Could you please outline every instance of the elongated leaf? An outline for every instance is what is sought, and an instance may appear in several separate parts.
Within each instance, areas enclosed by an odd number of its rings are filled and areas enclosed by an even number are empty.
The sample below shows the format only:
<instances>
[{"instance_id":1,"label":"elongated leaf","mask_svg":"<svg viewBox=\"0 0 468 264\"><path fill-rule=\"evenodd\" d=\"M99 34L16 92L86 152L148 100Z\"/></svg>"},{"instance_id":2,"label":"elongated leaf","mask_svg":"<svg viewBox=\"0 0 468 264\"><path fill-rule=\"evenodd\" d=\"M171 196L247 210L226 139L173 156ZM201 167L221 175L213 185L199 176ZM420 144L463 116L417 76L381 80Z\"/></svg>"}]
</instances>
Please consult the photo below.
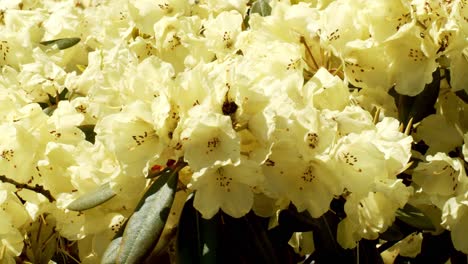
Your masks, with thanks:
<instances>
[{"instance_id":1,"label":"elongated leaf","mask_svg":"<svg viewBox=\"0 0 468 264\"><path fill-rule=\"evenodd\" d=\"M80 42L81 39L79 38L61 38L59 39L44 41L43 41L39 43L46 46L50 46L57 45L58 49L62 50L65 49L69 48L75 45Z\"/></svg>"},{"instance_id":2,"label":"elongated leaf","mask_svg":"<svg viewBox=\"0 0 468 264\"><path fill-rule=\"evenodd\" d=\"M167 172L158 177L155 182L151 185L142 198L128 222L123 235L122 240L117 259L117 263L142 263L145 257L149 255L157 243L167 220L174 198L176 191L178 179L178 169Z\"/></svg>"},{"instance_id":3,"label":"elongated leaf","mask_svg":"<svg viewBox=\"0 0 468 264\"><path fill-rule=\"evenodd\" d=\"M186 202L179 221L178 232L176 247L176 263L184 264L215 263L296 263L295 258L297 257L288 243L290 237L292 233L288 231L289 235L283 238L283 235L272 234L268 228L268 218L263 218L258 216L251 212L240 218L234 218L220 211L212 219L203 219L193 206L193 197Z\"/></svg>"},{"instance_id":4,"label":"elongated leaf","mask_svg":"<svg viewBox=\"0 0 468 264\"><path fill-rule=\"evenodd\" d=\"M80 197L68 205L67 209L74 211L81 211L93 208L107 201L115 196L116 194L111 188L109 183L107 183L102 185L97 189Z\"/></svg>"},{"instance_id":5,"label":"elongated leaf","mask_svg":"<svg viewBox=\"0 0 468 264\"><path fill-rule=\"evenodd\" d=\"M417 123L426 117L436 112L434 106L439 94L441 77L439 68L433 74L433 78L432 82L426 85L423 91L419 94L415 96L399 95L396 91L392 89L390 93L395 99L396 104L398 108L399 114L399 120L406 126L411 118L413 123Z\"/></svg>"},{"instance_id":6,"label":"elongated leaf","mask_svg":"<svg viewBox=\"0 0 468 264\"><path fill-rule=\"evenodd\" d=\"M290 205L290 208L281 211L279 217L279 223L281 227L289 229L292 232L304 232L311 231L315 228L320 227L316 220L314 220L307 211L301 212L297 212L297 209L292 205Z\"/></svg>"},{"instance_id":7,"label":"elongated leaf","mask_svg":"<svg viewBox=\"0 0 468 264\"><path fill-rule=\"evenodd\" d=\"M118 252L122 241L122 237L121 236L115 238L111 241L103 255L101 260L101 264L115 264L117 263L116 259L117 261Z\"/></svg>"},{"instance_id":8,"label":"elongated leaf","mask_svg":"<svg viewBox=\"0 0 468 264\"><path fill-rule=\"evenodd\" d=\"M255 13L257 13L261 15L262 16L267 16L271 15L272 8L271 7L269 4L269 0L256 0L252 5L250 10L250 14Z\"/></svg>"},{"instance_id":9,"label":"elongated leaf","mask_svg":"<svg viewBox=\"0 0 468 264\"><path fill-rule=\"evenodd\" d=\"M219 249L220 243L218 243L219 228L220 218L218 213L212 219L203 219L198 211L193 206L194 195L192 193L183 208L179 222L176 247L176 255L177 263L182 264L197 264L202 263L206 264L211 263L215 264L220 254Z\"/></svg>"},{"instance_id":10,"label":"elongated leaf","mask_svg":"<svg viewBox=\"0 0 468 264\"><path fill-rule=\"evenodd\" d=\"M245 216L239 219L238 219L225 215L224 219L231 224L225 227L226 231L224 231L230 235L226 236L233 247L237 244L245 241L249 241L249 243L244 243L237 254L241 255L245 254L245 256L250 258L255 263L270 263L268 264L284 263L285 259L280 258L281 250L275 250L275 246L278 248L283 245L274 245L270 239L267 232L267 225L262 225L262 221L261 217L256 216L252 211ZM237 237L237 241L230 237ZM243 231L247 229L247 232ZM287 243L283 244L287 246Z\"/></svg>"},{"instance_id":11,"label":"elongated leaf","mask_svg":"<svg viewBox=\"0 0 468 264\"><path fill-rule=\"evenodd\" d=\"M346 250L341 247L338 243L336 239L337 235L337 228L340 220L335 214L329 211L320 217L313 220L317 223L318 227L314 226L313 233L314 245L316 246L316 250L313 253L314 259L319 263L353 263L355 259L352 250Z\"/></svg>"},{"instance_id":12,"label":"elongated leaf","mask_svg":"<svg viewBox=\"0 0 468 264\"><path fill-rule=\"evenodd\" d=\"M460 91L456 91L455 93L464 103L468 104L468 94L466 90L458 90Z\"/></svg>"},{"instance_id":13,"label":"elongated leaf","mask_svg":"<svg viewBox=\"0 0 468 264\"><path fill-rule=\"evenodd\" d=\"M176 262L180 264L197 264L201 263L205 264L228 263L267 263L271 264L280 263L286 263L284 258L279 258L278 252L275 248L267 233L268 222L263 220L268 220L259 217L252 213L240 218L234 218L220 211L215 216L210 219L203 219L200 214L193 206L193 197L185 203L180 219L176 247ZM283 245L287 246L287 241L284 241Z\"/></svg>"},{"instance_id":14,"label":"elongated leaf","mask_svg":"<svg viewBox=\"0 0 468 264\"><path fill-rule=\"evenodd\" d=\"M119 251L122 241L122 237L125 229L127 225L128 221L125 221L124 223L119 229L107 247L103 255L101 260L101 264L116 264Z\"/></svg>"},{"instance_id":15,"label":"elongated leaf","mask_svg":"<svg viewBox=\"0 0 468 264\"><path fill-rule=\"evenodd\" d=\"M404 233L400 230L399 226L398 226L394 223L393 225L389 227L386 231L380 234L379 238L380 238L387 241L398 241L404 238L405 237Z\"/></svg>"},{"instance_id":16,"label":"elongated leaf","mask_svg":"<svg viewBox=\"0 0 468 264\"><path fill-rule=\"evenodd\" d=\"M378 250L376 245L378 241L376 240L369 240L363 239L358 242L358 252L359 252L357 261L356 262L360 264L384 264L384 262Z\"/></svg>"},{"instance_id":17,"label":"elongated leaf","mask_svg":"<svg viewBox=\"0 0 468 264\"><path fill-rule=\"evenodd\" d=\"M467 256L465 255L462 260L463 261L458 262L453 258L456 253L452 242L451 235L449 231L445 231L438 235L433 235L430 233L423 233L423 239L421 247L421 252L415 258L410 261L406 262L406 263L454 263L467 264ZM450 262L446 261L450 258ZM398 262L401 263L405 263L405 262Z\"/></svg>"},{"instance_id":18,"label":"elongated leaf","mask_svg":"<svg viewBox=\"0 0 468 264\"><path fill-rule=\"evenodd\" d=\"M418 229L423 230L435 230L435 227L429 218L422 212L417 208L409 204L406 204L403 209L398 209L396 213L396 217L400 220L409 225Z\"/></svg>"}]
</instances>

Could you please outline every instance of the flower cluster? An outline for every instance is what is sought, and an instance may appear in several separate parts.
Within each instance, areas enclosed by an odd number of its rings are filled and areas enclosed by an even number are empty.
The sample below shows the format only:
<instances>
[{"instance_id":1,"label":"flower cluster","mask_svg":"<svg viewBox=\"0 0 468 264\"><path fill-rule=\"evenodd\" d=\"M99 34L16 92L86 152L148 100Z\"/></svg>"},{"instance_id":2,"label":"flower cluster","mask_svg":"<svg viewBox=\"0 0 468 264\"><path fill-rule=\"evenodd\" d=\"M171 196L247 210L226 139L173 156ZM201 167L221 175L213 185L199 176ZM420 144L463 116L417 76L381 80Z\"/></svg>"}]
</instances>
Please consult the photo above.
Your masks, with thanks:
<instances>
[{"instance_id":1,"label":"flower cluster","mask_svg":"<svg viewBox=\"0 0 468 264\"><path fill-rule=\"evenodd\" d=\"M83 263L94 263L100 259L107 245L136 206L152 174L171 160L181 160L187 165L181 172L182 192L194 192L194 206L207 220L221 211L237 219L252 211L263 217L272 217L292 204L299 212L306 211L315 219L329 211L332 200L344 199L344 215L338 225L337 241L344 248L354 248L361 239L375 240L394 223L397 211L409 203L434 216L433 222L441 230L451 230L455 248L468 254L468 244L464 236L468 231L468 179L465 171L468 161L468 105L456 95L468 91L466 50L468 29L466 1L388 1L384 0L332 1L264 1L271 10L268 14L253 11L252 1L108 0L27 1L15 0L0 3L0 195L0 263L15 263L15 257L39 261L43 248L54 247L48 243L77 241L78 257ZM400 106L390 94L394 91L403 95L417 96L434 80L434 73L445 69L434 113L414 124L398 121ZM67 208L72 202L106 184L116 196L95 208L76 212ZM30 243L31 235L40 236L41 231L58 239ZM53 230L43 231L37 225L54 225ZM424 151L413 148L416 142L427 147ZM409 182L402 174L412 176ZM78 37L77 43L66 44Z\"/></svg>"}]
</instances>

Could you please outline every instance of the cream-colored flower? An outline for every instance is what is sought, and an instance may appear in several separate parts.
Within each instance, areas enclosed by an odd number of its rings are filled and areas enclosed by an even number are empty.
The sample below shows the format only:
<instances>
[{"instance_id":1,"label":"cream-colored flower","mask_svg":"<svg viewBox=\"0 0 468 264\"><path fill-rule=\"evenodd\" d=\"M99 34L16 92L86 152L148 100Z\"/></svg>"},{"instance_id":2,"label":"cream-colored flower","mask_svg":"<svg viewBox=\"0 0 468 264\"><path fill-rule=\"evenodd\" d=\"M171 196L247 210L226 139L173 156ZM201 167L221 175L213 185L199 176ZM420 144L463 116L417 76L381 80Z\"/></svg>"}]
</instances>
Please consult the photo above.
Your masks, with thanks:
<instances>
[{"instance_id":1,"label":"cream-colored flower","mask_svg":"<svg viewBox=\"0 0 468 264\"><path fill-rule=\"evenodd\" d=\"M341 137L352 133L357 134L365 130L370 130L374 129L373 119L370 113L358 106L347 106L341 111L323 111L338 123L338 131Z\"/></svg>"},{"instance_id":2,"label":"cream-colored flower","mask_svg":"<svg viewBox=\"0 0 468 264\"><path fill-rule=\"evenodd\" d=\"M235 44L237 36L242 30L242 26L243 20L242 15L235 11L228 12L223 12L216 16L216 18L206 19L208 20L202 24L204 29L203 34L206 38L205 42L206 44L206 48L212 51L216 54L217 59L221 60L226 56L235 52Z\"/></svg>"},{"instance_id":3,"label":"cream-colored flower","mask_svg":"<svg viewBox=\"0 0 468 264\"><path fill-rule=\"evenodd\" d=\"M183 72L186 67L189 68L193 67L200 62L207 62L213 60L214 54L204 45L203 36L203 29L202 20L198 17L178 17L166 16L154 24L154 47L156 48L158 57L172 65L176 73Z\"/></svg>"},{"instance_id":4,"label":"cream-colored flower","mask_svg":"<svg viewBox=\"0 0 468 264\"><path fill-rule=\"evenodd\" d=\"M369 35L368 29L357 21L360 13L364 10L363 6L365 1L355 1L351 2L347 1L334 1L328 5L325 9L321 10L320 15L320 36L324 47L329 47L336 55L341 56L347 52L346 47L347 44L352 41L362 39L367 39Z\"/></svg>"},{"instance_id":5,"label":"cream-colored flower","mask_svg":"<svg viewBox=\"0 0 468 264\"><path fill-rule=\"evenodd\" d=\"M358 194L351 193L346 199L345 208L346 218L339 223L338 228L337 239L340 245L345 248L355 248L356 242L363 238L372 240L378 238L379 233L383 232L392 224L395 219L395 213L398 208L402 208L407 201L413 190L407 187L399 180L392 180L388 179L375 182L367 195L363 197Z\"/></svg>"},{"instance_id":6,"label":"cream-colored flower","mask_svg":"<svg viewBox=\"0 0 468 264\"><path fill-rule=\"evenodd\" d=\"M90 234L83 239L79 240L78 243L79 254L81 263L86 264L90 264L95 263L100 261L107 247L114 236L121 227L126 219L120 214L110 213L100 218L95 218L94 223L89 224L96 224L100 227L106 227L106 230L102 230L90 232Z\"/></svg>"},{"instance_id":7,"label":"cream-colored flower","mask_svg":"<svg viewBox=\"0 0 468 264\"><path fill-rule=\"evenodd\" d=\"M169 17L171 16L176 17L185 14L189 10L190 6L189 4L185 3L185 1L175 0L159 0L155 1L147 0L129 0L128 3L128 9L130 13L130 16L142 33L149 34L153 34L153 28L154 24L165 17Z\"/></svg>"},{"instance_id":8,"label":"cream-colored flower","mask_svg":"<svg viewBox=\"0 0 468 264\"><path fill-rule=\"evenodd\" d=\"M183 122L184 128L180 136L184 154L184 158L193 171L197 172L201 170L205 170L212 167L214 168L231 164L232 166L240 163L240 138L233 129L231 119L227 116L207 111L202 107L196 107L190 112L194 114Z\"/></svg>"},{"instance_id":9,"label":"cream-colored flower","mask_svg":"<svg viewBox=\"0 0 468 264\"><path fill-rule=\"evenodd\" d=\"M337 164L334 170L342 177L343 184L351 193L355 193L359 196L366 195L369 191L375 179L385 179L391 176L387 170L386 171L384 154L364 135L352 134L348 136L340 139L336 145L336 149L333 153L334 160Z\"/></svg>"},{"instance_id":10,"label":"cream-colored flower","mask_svg":"<svg viewBox=\"0 0 468 264\"><path fill-rule=\"evenodd\" d=\"M205 0L200 3L200 6L206 10L205 12L209 14L216 14L220 13L224 11L228 11L235 10L244 16L245 16L248 9L248 5L249 1L247 0Z\"/></svg>"},{"instance_id":11,"label":"cream-colored flower","mask_svg":"<svg viewBox=\"0 0 468 264\"><path fill-rule=\"evenodd\" d=\"M464 158L465 162L468 162L468 131L466 134L465 132L464 139L464 143L462 147L462 151Z\"/></svg>"},{"instance_id":12,"label":"cream-colored flower","mask_svg":"<svg viewBox=\"0 0 468 264\"><path fill-rule=\"evenodd\" d=\"M383 259L386 261L388 260L389 263L394 261L399 254L401 256L415 258L421 251L423 238L423 234L415 232L407 236L388 249L381 253Z\"/></svg>"},{"instance_id":13,"label":"cream-colored flower","mask_svg":"<svg viewBox=\"0 0 468 264\"><path fill-rule=\"evenodd\" d=\"M438 65L436 61L438 48L434 42L430 39L421 37L424 33L415 25L402 29L384 44L386 53L389 57L390 66L389 71L395 83L395 90L402 94L413 96L418 94L424 89L425 85L432 81L432 74L436 69Z\"/></svg>"},{"instance_id":14,"label":"cream-colored flower","mask_svg":"<svg viewBox=\"0 0 468 264\"><path fill-rule=\"evenodd\" d=\"M303 93L306 100L311 100L312 105L316 108L321 109L325 109L342 111L349 103L350 94L345 84L339 77L335 76L330 73L324 68L320 68L314 76L304 85L303 89Z\"/></svg>"},{"instance_id":15,"label":"cream-colored flower","mask_svg":"<svg viewBox=\"0 0 468 264\"><path fill-rule=\"evenodd\" d=\"M442 219L442 225L451 231L451 237L455 248L463 253L468 254L468 243L465 235L468 231L468 187L465 187L465 193L458 196L450 198L446 203L443 208Z\"/></svg>"},{"instance_id":16,"label":"cream-colored flower","mask_svg":"<svg viewBox=\"0 0 468 264\"><path fill-rule=\"evenodd\" d=\"M100 141L106 148L113 152L121 165L124 173L133 177L139 177L145 175L154 162L158 159L164 147L159 140L159 136L152 123L152 118L150 106L140 101L136 102L123 109L118 113L109 115L99 120L94 130L97 134L96 141Z\"/></svg>"},{"instance_id":17,"label":"cream-colored flower","mask_svg":"<svg viewBox=\"0 0 468 264\"><path fill-rule=\"evenodd\" d=\"M307 232L295 232L289 241L288 244L293 247L295 252L300 255L303 256L310 254L311 254L315 251L315 247L313 237L313 233L314 232L311 231Z\"/></svg>"},{"instance_id":18,"label":"cream-colored flower","mask_svg":"<svg viewBox=\"0 0 468 264\"><path fill-rule=\"evenodd\" d=\"M40 40L44 30L39 26L43 21L46 14L38 9L28 11L11 9L3 10L3 8L1 17L2 25L0 28L1 39L0 40L0 65L5 66L7 65L18 70L21 65L25 63L29 63L33 62L32 53L33 48Z\"/></svg>"},{"instance_id":19,"label":"cream-colored flower","mask_svg":"<svg viewBox=\"0 0 468 264\"><path fill-rule=\"evenodd\" d=\"M262 166L265 177L264 191L266 195L270 196L277 199L286 199L291 201L297 208L300 211L308 210L313 217L319 217L329 209L330 203L334 196L340 194L344 187L342 182L336 177L331 164L325 157L313 156L303 156L291 143L283 142L278 142L273 146L272 153Z\"/></svg>"},{"instance_id":20,"label":"cream-colored flower","mask_svg":"<svg viewBox=\"0 0 468 264\"><path fill-rule=\"evenodd\" d=\"M415 140L418 141L423 140L429 147L426 154L433 155L439 152L445 152L447 153L451 151L462 144L463 140L461 135L453 125L449 123L447 119L442 115L437 114L433 114L423 119L417 127L416 131L414 134Z\"/></svg>"},{"instance_id":21,"label":"cream-colored flower","mask_svg":"<svg viewBox=\"0 0 468 264\"><path fill-rule=\"evenodd\" d=\"M467 181L466 177L466 173L463 167L463 161L457 158L450 158L447 154L438 152L435 156L428 155L426 158L427 162L420 162L413 172L413 181L422 188L423 191L433 196L438 197L436 196L449 197L455 195L462 191L463 185Z\"/></svg>"},{"instance_id":22,"label":"cream-colored flower","mask_svg":"<svg viewBox=\"0 0 468 264\"><path fill-rule=\"evenodd\" d=\"M14 257L16 257L20 255L24 246L23 236L20 231L25 224L30 221L30 217L19 199L11 190L10 186L6 186L2 183L0 186L0 249L2 253L0 260L1 263L15 263Z\"/></svg>"},{"instance_id":23,"label":"cream-colored flower","mask_svg":"<svg viewBox=\"0 0 468 264\"><path fill-rule=\"evenodd\" d=\"M384 117L389 117L398 118L398 110L395 103L394 98L389 95L385 90L381 89L362 89L359 91L353 93L353 97L357 102L359 106L360 106L370 113L380 108L380 113L379 120Z\"/></svg>"},{"instance_id":24,"label":"cream-colored flower","mask_svg":"<svg viewBox=\"0 0 468 264\"><path fill-rule=\"evenodd\" d=\"M247 160L243 160L238 164L234 165L230 164L223 166L208 167L194 173L192 180L188 187L196 191L195 195L194 206L201 213L204 218L208 219L214 216L220 209L231 216L236 218L244 216L252 209L254 196L252 188L260 184L263 180L263 176L260 168L257 163Z\"/></svg>"},{"instance_id":25,"label":"cream-colored flower","mask_svg":"<svg viewBox=\"0 0 468 264\"><path fill-rule=\"evenodd\" d=\"M37 160L41 158L47 141L40 140L41 135L48 118L37 104L29 104L19 109L13 117L16 122L12 120L1 125L3 133L0 139L0 174L19 182L23 183L30 182L37 182L40 176L37 172L36 164Z\"/></svg>"}]
</instances>

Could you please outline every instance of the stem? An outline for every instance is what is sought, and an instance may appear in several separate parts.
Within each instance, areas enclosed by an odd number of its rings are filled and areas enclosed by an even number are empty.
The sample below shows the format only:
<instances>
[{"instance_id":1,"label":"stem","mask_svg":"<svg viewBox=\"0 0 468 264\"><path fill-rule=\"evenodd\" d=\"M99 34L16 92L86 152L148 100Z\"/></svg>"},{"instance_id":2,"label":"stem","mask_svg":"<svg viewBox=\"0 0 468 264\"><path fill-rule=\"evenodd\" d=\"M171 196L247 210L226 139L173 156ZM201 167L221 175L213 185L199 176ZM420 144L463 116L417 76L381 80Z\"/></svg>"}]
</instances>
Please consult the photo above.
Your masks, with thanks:
<instances>
[{"instance_id":1,"label":"stem","mask_svg":"<svg viewBox=\"0 0 468 264\"><path fill-rule=\"evenodd\" d=\"M300 42L304 44L307 54L309 55L311 59L314 64L315 68L315 70L318 70L319 68L318 63L316 62L314 57L309 47L306 42L305 38L302 35L300 38ZM310 65L309 66L310 68Z\"/></svg>"},{"instance_id":2,"label":"stem","mask_svg":"<svg viewBox=\"0 0 468 264\"><path fill-rule=\"evenodd\" d=\"M356 263L359 264L360 254L359 255L360 251L360 244L358 240L356 250Z\"/></svg>"},{"instance_id":3,"label":"stem","mask_svg":"<svg viewBox=\"0 0 468 264\"><path fill-rule=\"evenodd\" d=\"M35 186L31 186L27 184L20 183L12 179L10 179L3 175L0 175L0 181L5 183L9 183L13 185L18 189L26 189L31 190L37 193L39 193L46 197L49 201L50 203L55 202L55 198L52 196L50 191L45 189L43 186L36 184Z\"/></svg>"},{"instance_id":4,"label":"stem","mask_svg":"<svg viewBox=\"0 0 468 264\"><path fill-rule=\"evenodd\" d=\"M380 106L379 108L378 106L374 115L373 122L375 124L377 124L379 122L379 118L381 110Z\"/></svg>"}]
</instances>

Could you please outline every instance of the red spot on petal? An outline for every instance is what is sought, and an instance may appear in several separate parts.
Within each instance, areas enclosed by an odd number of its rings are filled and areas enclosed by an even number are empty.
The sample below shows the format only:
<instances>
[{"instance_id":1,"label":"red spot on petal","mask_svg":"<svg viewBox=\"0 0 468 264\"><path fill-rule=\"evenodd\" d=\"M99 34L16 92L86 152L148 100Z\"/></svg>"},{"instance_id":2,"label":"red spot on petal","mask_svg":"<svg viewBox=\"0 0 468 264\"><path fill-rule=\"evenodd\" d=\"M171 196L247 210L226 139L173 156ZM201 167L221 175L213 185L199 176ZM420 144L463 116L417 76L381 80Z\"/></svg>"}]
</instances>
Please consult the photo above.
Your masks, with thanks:
<instances>
[{"instance_id":1,"label":"red spot on petal","mask_svg":"<svg viewBox=\"0 0 468 264\"><path fill-rule=\"evenodd\" d=\"M151 167L151 172L155 173L153 172L158 172L162 170L163 168L163 167L159 165L155 165Z\"/></svg>"}]
</instances>

